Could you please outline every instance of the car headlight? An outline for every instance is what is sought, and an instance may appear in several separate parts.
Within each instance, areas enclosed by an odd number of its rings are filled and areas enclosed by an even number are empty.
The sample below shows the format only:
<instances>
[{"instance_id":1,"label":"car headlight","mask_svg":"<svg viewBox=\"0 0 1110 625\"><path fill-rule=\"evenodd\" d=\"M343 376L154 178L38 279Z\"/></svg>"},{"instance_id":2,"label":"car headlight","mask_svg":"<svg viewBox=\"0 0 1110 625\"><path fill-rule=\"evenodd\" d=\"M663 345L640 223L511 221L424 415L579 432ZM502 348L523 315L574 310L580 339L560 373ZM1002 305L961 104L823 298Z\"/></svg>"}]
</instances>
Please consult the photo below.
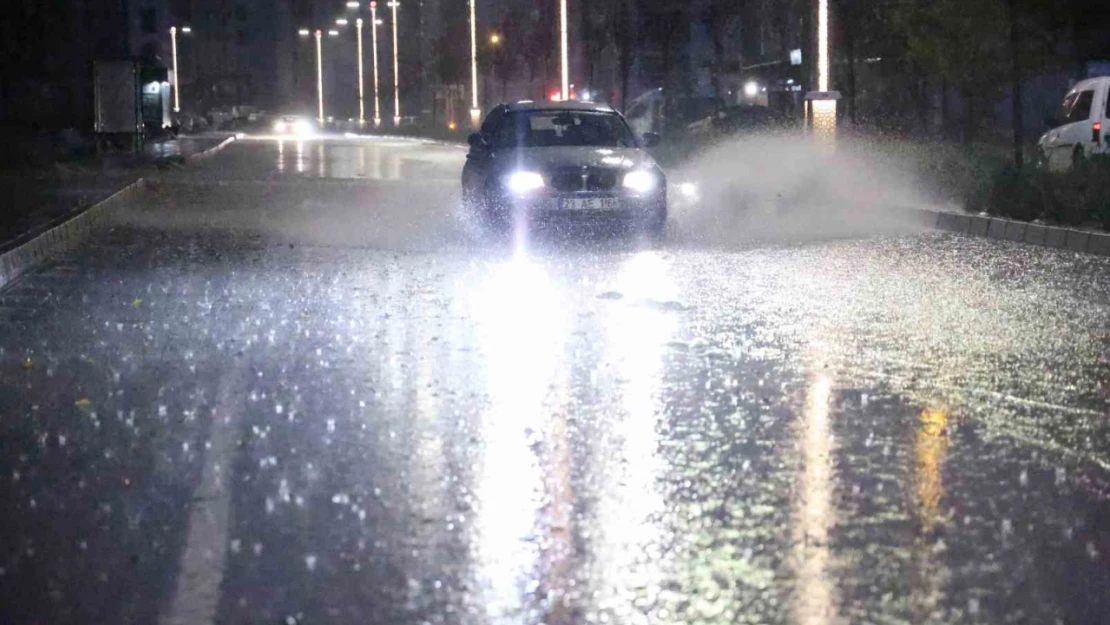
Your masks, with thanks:
<instances>
[{"instance_id":1,"label":"car headlight","mask_svg":"<svg viewBox=\"0 0 1110 625\"><path fill-rule=\"evenodd\" d=\"M678 185L677 188L682 197L688 200L697 200L700 194L697 185L691 182L683 182Z\"/></svg>"},{"instance_id":2,"label":"car headlight","mask_svg":"<svg viewBox=\"0 0 1110 625\"><path fill-rule=\"evenodd\" d=\"M519 171L511 174L505 177L504 182L507 189L514 194L523 194L543 188L545 185L542 177L539 173L527 171Z\"/></svg>"},{"instance_id":3,"label":"car headlight","mask_svg":"<svg viewBox=\"0 0 1110 625\"><path fill-rule=\"evenodd\" d=\"M285 133L287 126L285 122L278 120L274 125L274 131L277 133Z\"/></svg>"},{"instance_id":4,"label":"car headlight","mask_svg":"<svg viewBox=\"0 0 1110 625\"><path fill-rule=\"evenodd\" d=\"M657 183L656 177L653 173L648 171L639 170L627 173L623 180L623 187L638 193L646 193L654 189Z\"/></svg>"},{"instance_id":5,"label":"car headlight","mask_svg":"<svg viewBox=\"0 0 1110 625\"><path fill-rule=\"evenodd\" d=\"M294 123L294 131L298 134L303 135L311 133L311 125L306 120L300 120Z\"/></svg>"}]
</instances>

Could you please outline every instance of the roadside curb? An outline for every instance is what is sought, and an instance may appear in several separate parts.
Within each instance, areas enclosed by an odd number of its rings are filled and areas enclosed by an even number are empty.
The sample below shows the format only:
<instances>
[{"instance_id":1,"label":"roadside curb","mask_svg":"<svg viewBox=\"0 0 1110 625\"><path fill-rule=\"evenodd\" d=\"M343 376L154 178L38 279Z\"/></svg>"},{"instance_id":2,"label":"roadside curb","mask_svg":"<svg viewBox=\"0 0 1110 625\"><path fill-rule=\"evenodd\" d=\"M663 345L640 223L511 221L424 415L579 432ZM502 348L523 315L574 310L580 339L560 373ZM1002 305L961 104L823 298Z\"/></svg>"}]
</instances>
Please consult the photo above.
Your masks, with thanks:
<instances>
[{"instance_id":1,"label":"roadside curb","mask_svg":"<svg viewBox=\"0 0 1110 625\"><path fill-rule=\"evenodd\" d=\"M110 225L111 211L120 205L130 201L147 187L145 178L139 178L102 201L85 208L81 208L60 218L37 234L7 250L0 253L0 290L5 287L25 272L39 264L73 249ZM211 157L235 141L236 136L230 136L214 146L185 158L187 163L194 163Z\"/></svg>"},{"instance_id":2,"label":"roadside curb","mask_svg":"<svg viewBox=\"0 0 1110 625\"><path fill-rule=\"evenodd\" d=\"M1110 256L1110 233L1081 230L972 214L963 214L919 208L910 208L910 212L914 215L914 220L928 227L948 231L1003 240L1015 241L1052 248L1105 256Z\"/></svg>"},{"instance_id":3,"label":"roadside curb","mask_svg":"<svg viewBox=\"0 0 1110 625\"><path fill-rule=\"evenodd\" d=\"M469 147L465 142L414 135L400 135L378 134L367 134L358 136L371 139L397 139L409 141L415 141L427 144L468 149Z\"/></svg>"},{"instance_id":4,"label":"roadside curb","mask_svg":"<svg viewBox=\"0 0 1110 625\"><path fill-rule=\"evenodd\" d=\"M116 207L130 200L145 188L146 182L141 177L104 200L78 211L76 215L67 215L54 225L15 247L0 254L0 289L5 287L27 270L53 257L69 251L81 244L110 224L110 212Z\"/></svg>"},{"instance_id":5,"label":"roadside curb","mask_svg":"<svg viewBox=\"0 0 1110 625\"><path fill-rule=\"evenodd\" d=\"M229 136L218 144L212 147L197 153L191 155L185 158L187 163L194 163L198 161L206 159L214 155L236 140L236 136Z\"/></svg>"}]
</instances>

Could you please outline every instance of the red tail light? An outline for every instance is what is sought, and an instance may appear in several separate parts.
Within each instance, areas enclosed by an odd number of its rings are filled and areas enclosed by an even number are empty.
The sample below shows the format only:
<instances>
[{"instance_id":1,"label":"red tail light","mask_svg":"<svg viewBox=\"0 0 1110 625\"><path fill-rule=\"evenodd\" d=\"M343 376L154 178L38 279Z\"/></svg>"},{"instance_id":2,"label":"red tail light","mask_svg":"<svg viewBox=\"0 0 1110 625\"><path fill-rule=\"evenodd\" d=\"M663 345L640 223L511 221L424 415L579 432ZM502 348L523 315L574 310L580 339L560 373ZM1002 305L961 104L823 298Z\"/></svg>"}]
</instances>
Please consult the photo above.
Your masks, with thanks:
<instances>
[{"instance_id":1,"label":"red tail light","mask_svg":"<svg viewBox=\"0 0 1110 625\"><path fill-rule=\"evenodd\" d=\"M1100 134L1102 129L1102 125L1101 121L1095 121L1092 126L1092 141L1095 143L1099 143L1100 139Z\"/></svg>"}]
</instances>

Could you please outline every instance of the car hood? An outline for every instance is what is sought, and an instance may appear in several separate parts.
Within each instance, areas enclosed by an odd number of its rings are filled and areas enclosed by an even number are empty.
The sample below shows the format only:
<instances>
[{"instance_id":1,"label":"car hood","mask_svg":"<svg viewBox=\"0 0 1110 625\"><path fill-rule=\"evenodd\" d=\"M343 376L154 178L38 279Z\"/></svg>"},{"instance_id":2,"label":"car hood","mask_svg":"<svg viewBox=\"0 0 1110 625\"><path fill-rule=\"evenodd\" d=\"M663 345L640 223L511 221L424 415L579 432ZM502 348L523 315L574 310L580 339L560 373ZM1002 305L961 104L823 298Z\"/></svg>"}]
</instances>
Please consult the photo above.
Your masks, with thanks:
<instances>
[{"instance_id":1,"label":"car hood","mask_svg":"<svg viewBox=\"0 0 1110 625\"><path fill-rule=\"evenodd\" d=\"M569 147L554 147L517 148L497 151L493 157L501 169L523 169L537 171L548 171L570 167L589 167L625 169L656 168L655 161L641 148Z\"/></svg>"}]
</instances>

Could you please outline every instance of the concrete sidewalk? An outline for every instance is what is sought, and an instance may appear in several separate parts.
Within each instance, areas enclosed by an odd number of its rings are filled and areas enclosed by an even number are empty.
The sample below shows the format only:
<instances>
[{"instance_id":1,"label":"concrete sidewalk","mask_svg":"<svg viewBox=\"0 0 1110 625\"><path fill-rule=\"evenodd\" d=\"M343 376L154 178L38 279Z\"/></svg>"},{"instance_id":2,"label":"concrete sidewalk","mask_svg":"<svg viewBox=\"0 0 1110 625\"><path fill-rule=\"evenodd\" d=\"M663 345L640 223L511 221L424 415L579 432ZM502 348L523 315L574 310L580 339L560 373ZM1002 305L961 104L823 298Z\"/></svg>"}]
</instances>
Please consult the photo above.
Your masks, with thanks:
<instances>
[{"instance_id":1,"label":"concrete sidewalk","mask_svg":"<svg viewBox=\"0 0 1110 625\"><path fill-rule=\"evenodd\" d=\"M71 162L60 162L41 167L13 170L0 170L0 251L7 249L67 214L101 201L133 183L149 171L183 165L189 157L199 154L218 145L228 137L227 133L185 137L164 141L147 143L142 154L112 154Z\"/></svg>"}]
</instances>

